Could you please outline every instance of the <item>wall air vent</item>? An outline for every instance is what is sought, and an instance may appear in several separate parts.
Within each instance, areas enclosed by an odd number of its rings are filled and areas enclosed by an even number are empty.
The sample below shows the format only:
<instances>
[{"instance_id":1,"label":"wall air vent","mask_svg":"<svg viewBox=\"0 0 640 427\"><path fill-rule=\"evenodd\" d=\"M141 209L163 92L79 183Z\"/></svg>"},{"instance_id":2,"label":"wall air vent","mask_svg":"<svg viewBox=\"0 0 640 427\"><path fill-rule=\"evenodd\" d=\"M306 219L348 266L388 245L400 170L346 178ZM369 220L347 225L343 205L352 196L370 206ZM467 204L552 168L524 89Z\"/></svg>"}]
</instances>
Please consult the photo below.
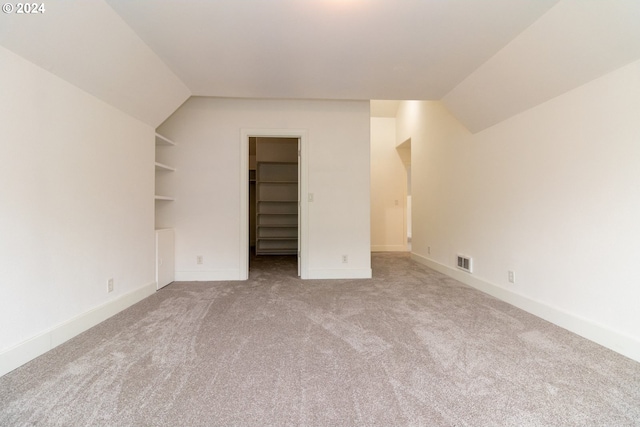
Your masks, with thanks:
<instances>
[{"instance_id":1,"label":"wall air vent","mask_svg":"<svg viewBox=\"0 0 640 427\"><path fill-rule=\"evenodd\" d=\"M469 273L472 273L472 259L469 257L461 255L457 255L457 267L460 269Z\"/></svg>"}]
</instances>

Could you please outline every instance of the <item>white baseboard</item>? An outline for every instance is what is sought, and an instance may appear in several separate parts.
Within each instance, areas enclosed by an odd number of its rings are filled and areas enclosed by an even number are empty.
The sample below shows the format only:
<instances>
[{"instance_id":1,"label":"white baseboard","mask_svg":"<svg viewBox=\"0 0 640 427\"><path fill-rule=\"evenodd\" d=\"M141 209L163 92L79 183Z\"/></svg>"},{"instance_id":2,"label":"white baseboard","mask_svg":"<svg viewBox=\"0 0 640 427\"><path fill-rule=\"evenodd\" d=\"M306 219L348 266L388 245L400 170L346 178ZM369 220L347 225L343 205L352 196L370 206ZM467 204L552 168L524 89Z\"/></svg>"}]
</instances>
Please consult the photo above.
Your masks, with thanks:
<instances>
[{"instance_id":1,"label":"white baseboard","mask_svg":"<svg viewBox=\"0 0 640 427\"><path fill-rule=\"evenodd\" d=\"M83 313L45 331L38 335L0 353L0 376L9 372L30 361L114 315L147 297L156 291L156 283L152 282L115 299L107 302L102 305Z\"/></svg>"},{"instance_id":2,"label":"white baseboard","mask_svg":"<svg viewBox=\"0 0 640 427\"><path fill-rule=\"evenodd\" d=\"M364 279L372 277L372 270L370 269L309 269L308 274L308 279Z\"/></svg>"},{"instance_id":3,"label":"white baseboard","mask_svg":"<svg viewBox=\"0 0 640 427\"><path fill-rule=\"evenodd\" d=\"M634 360L640 362L640 341L634 338L587 319L517 293L481 279L455 268L447 266L412 252L411 258L420 263L481 291L561 327Z\"/></svg>"},{"instance_id":4,"label":"white baseboard","mask_svg":"<svg viewBox=\"0 0 640 427\"><path fill-rule=\"evenodd\" d=\"M371 247L371 251L374 252L406 252L408 249L406 245L372 245Z\"/></svg>"},{"instance_id":5,"label":"white baseboard","mask_svg":"<svg viewBox=\"0 0 640 427\"><path fill-rule=\"evenodd\" d=\"M238 269L231 269L227 270L214 270L192 271L175 271L175 281L223 281L240 280L240 274Z\"/></svg>"}]
</instances>

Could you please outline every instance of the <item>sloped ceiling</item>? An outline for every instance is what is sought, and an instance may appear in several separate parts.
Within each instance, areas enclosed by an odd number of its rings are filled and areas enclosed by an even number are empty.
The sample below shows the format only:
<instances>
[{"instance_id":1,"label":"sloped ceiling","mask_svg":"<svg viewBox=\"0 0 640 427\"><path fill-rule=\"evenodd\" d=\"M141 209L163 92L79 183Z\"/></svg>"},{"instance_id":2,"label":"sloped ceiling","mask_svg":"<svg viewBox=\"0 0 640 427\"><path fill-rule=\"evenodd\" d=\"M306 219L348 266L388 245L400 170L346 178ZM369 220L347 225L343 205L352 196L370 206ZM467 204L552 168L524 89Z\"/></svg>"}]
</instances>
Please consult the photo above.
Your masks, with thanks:
<instances>
[{"instance_id":1,"label":"sloped ceiling","mask_svg":"<svg viewBox=\"0 0 640 427\"><path fill-rule=\"evenodd\" d=\"M443 98L444 105L473 132L479 131L632 62L640 58L640 0L566 0L559 3L459 84Z\"/></svg>"},{"instance_id":2,"label":"sloped ceiling","mask_svg":"<svg viewBox=\"0 0 640 427\"><path fill-rule=\"evenodd\" d=\"M19 55L126 113L152 126L156 127L177 109L191 94L188 88L106 3L100 0L58 0L45 2L45 13L32 15L0 14L0 44Z\"/></svg>"},{"instance_id":3,"label":"sloped ceiling","mask_svg":"<svg viewBox=\"0 0 640 427\"><path fill-rule=\"evenodd\" d=\"M0 15L0 44L126 112L156 127L190 95L203 96L293 99L404 99L443 100L450 110L474 132L487 127L640 58L640 0L192 0L67 0L46 3L47 12L39 16Z\"/></svg>"}]
</instances>

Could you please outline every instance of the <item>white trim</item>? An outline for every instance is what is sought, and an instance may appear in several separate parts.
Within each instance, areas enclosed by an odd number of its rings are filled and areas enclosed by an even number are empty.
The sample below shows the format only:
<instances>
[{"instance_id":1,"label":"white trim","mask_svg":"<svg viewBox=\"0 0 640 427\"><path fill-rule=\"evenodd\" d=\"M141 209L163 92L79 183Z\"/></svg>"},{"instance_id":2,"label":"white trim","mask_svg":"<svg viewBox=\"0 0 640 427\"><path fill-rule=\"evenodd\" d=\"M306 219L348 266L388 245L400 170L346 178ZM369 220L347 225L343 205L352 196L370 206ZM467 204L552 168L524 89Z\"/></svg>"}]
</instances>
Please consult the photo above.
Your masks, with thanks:
<instances>
[{"instance_id":1,"label":"white trim","mask_svg":"<svg viewBox=\"0 0 640 427\"><path fill-rule=\"evenodd\" d=\"M0 377L13 370L34 359L52 349L51 340L51 333L48 331L37 336L31 338L19 344L0 353Z\"/></svg>"},{"instance_id":2,"label":"white trim","mask_svg":"<svg viewBox=\"0 0 640 427\"><path fill-rule=\"evenodd\" d=\"M372 278L372 269L311 269L308 273L309 279L368 279Z\"/></svg>"},{"instance_id":3,"label":"white trim","mask_svg":"<svg viewBox=\"0 0 640 427\"><path fill-rule=\"evenodd\" d=\"M238 280L248 280L249 256L249 175L249 141L250 133L241 128L240 145L240 185L239 192L240 196L239 217L239 250L238 257L239 263Z\"/></svg>"},{"instance_id":4,"label":"white trim","mask_svg":"<svg viewBox=\"0 0 640 427\"><path fill-rule=\"evenodd\" d=\"M229 269L225 270L210 270L188 271L175 271L175 281L210 281L247 280L242 278L241 271L243 270L235 269Z\"/></svg>"},{"instance_id":5,"label":"white trim","mask_svg":"<svg viewBox=\"0 0 640 427\"><path fill-rule=\"evenodd\" d=\"M499 299L583 337L619 353L636 361L640 362L640 341L626 334L611 329L607 327L559 308L517 293L505 288L478 278L460 270L444 265L412 252L412 259L472 287Z\"/></svg>"},{"instance_id":6,"label":"white trim","mask_svg":"<svg viewBox=\"0 0 640 427\"><path fill-rule=\"evenodd\" d=\"M249 137L275 137L300 138L300 166L301 170L299 186L302 197L301 203L300 232L300 247L301 279L309 279L308 264L308 202L304 195L308 194L308 131L304 129L241 129L240 142L240 204L239 209L240 227L239 234L240 238L239 245L239 271L238 280L247 280L249 265L249 219L248 210L249 188L248 180L249 158Z\"/></svg>"},{"instance_id":7,"label":"white trim","mask_svg":"<svg viewBox=\"0 0 640 427\"><path fill-rule=\"evenodd\" d=\"M156 282L151 282L139 288L72 318L58 325L48 329L42 333L0 353L0 376L4 375L96 325L149 296L156 292Z\"/></svg>"}]
</instances>

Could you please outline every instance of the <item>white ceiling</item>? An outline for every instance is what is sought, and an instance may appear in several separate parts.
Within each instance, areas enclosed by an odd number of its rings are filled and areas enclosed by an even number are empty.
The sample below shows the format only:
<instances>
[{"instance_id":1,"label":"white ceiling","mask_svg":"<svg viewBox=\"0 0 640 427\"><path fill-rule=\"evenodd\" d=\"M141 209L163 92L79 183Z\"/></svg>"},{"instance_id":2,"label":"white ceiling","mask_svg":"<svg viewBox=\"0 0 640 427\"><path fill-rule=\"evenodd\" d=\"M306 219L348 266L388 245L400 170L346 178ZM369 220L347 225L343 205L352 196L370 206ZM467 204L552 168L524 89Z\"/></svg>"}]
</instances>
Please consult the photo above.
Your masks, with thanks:
<instances>
[{"instance_id":1,"label":"white ceiling","mask_svg":"<svg viewBox=\"0 0 640 427\"><path fill-rule=\"evenodd\" d=\"M204 96L271 98L353 99L439 99L548 10L558 0L229 0L191 1L177 0L106 0L114 9L180 78L195 95Z\"/></svg>"},{"instance_id":2,"label":"white ceiling","mask_svg":"<svg viewBox=\"0 0 640 427\"><path fill-rule=\"evenodd\" d=\"M127 113L156 127L192 95L203 96L289 99L441 100L474 133L640 58L640 0L180 0L69 0L47 2L45 14L29 16L0 13L0 45ZM398 103L372 104L372 114L391 116Z\"/></svg>"}]
</instances>

